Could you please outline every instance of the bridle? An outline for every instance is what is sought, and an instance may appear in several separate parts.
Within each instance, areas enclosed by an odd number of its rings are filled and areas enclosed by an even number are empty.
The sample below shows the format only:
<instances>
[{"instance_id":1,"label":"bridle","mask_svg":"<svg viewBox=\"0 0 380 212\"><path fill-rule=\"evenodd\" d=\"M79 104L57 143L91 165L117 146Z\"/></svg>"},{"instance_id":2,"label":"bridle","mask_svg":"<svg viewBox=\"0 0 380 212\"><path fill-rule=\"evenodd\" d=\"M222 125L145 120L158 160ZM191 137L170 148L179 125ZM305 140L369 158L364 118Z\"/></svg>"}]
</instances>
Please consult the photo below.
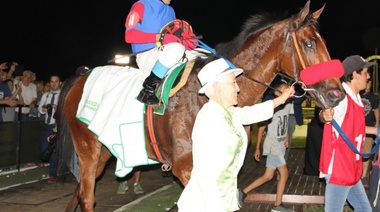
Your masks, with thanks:
<instances>
[{"instance_id":1,"label":"bridle","mask_svg":"<svg viewBox=\"0 0 380 212\"><path fill-rule=\"evenodd\" d=\"M290 19L288 29L285 36L285 40L278 65L277 69L280 70L278 74L279 75L292 81L294 81L295 82L290 85L293 86L296 84L300 84L303 89L305 92L301 95L294 95L294 97L299 98L301 98L306 95L307 91L311 91L316 89L307 88L307 87L303 82L299 80L296 65L294 54L294 51L299 59L303 69L307 68L306 67L304 60L300 51L300 49L297 40L296 32L300 29L309 25L309 24L302 25L299 27L291 31L291 27L294 19L294 15ZM286 49L289 44L290 44L291 51L291 57L292 61L294 78L290 77L287 75L281 72L281 67L281 66ZM243 76L248 79L255 82L265 86L273 90L277 91L281 93L282 92L268 84L271 84L269 83L262 82L251 77L244 73L243 73L242 77Z\"/></svg>"}]
</instances>

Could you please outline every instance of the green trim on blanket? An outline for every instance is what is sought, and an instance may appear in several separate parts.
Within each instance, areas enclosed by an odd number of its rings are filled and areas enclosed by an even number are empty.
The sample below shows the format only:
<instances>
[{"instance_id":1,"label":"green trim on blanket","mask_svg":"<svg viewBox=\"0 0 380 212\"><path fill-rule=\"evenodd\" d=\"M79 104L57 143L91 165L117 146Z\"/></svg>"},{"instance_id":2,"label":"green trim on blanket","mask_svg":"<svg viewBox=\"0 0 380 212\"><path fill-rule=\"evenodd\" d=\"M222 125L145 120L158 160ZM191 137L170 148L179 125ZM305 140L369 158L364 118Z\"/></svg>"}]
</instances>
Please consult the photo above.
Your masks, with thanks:
<instances>
[{"instance_id":1,"label":"green trim on blanket","mask_svg":"<svg viewBox=\"0 0 380 212\"><path fill-rule=\"evenodd\" d=\"M156 93L157 93L158 96L161 96L162 105L154 110L154 113L159 115L163 115L168 104L170 92L173 86L173 85L181 71L183 69L187 62L187 59L186 61L177 63L171 70L172 70L169 74L165 79L162 85L158 88Z\"/></svg>"}]
</instances>

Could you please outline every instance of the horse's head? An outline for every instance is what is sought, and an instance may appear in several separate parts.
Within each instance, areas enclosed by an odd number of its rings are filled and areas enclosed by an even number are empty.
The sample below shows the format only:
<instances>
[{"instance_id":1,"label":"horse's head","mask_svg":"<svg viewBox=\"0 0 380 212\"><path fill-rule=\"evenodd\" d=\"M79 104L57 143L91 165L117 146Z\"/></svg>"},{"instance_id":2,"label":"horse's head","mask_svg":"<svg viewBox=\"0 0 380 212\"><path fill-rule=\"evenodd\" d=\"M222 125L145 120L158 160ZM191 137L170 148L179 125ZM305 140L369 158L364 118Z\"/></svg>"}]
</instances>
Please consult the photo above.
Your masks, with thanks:
<instances>
[{"instance_id":1,"label":"horse's head","mask_svg":"<svg viewBox=\"0 0 380 212\"><path fill-rule=\"evenodd\" d=\"M252 16L245 22L240 33L230 42L218 44L215 48L219 54L227 58L238 67L244 69L244 74L237 79L241 89L239 96L239 106L250 105L258 101L267 87L281 70L298 82L298 76L300 71L309 66L331 60L323 38L319 33L317 20L323 10L323 7L314 13L309 13L310 6L310 2L307 2L303 9L297 14L289 18L280 17L276 14L263 13ZM315 90L328 98L325 101L328 107L334 107L344 96L343 88L338 78L332 78L323 80ZM337 98L330 98L329 92L337 95Z\"/></svg>"},{"instance_id":2,"label":"horse's head","mask_svg":"<svg viewBox=\"0 0 380 212\"><path fill-rule=\"evenodd\" d=\"M288 75L292 77L298 82L299 71L315 64L319 64L330 60L329 52L328 51L323 38L319 33L317 19L323 11L324 7L313 13L309 13L310 0L299 13L287 20L289 26L285 35L285 44L284 51L280 65L280 70L284 70ZM330 75L330 76L317 83L310 85L311 90L310 94L315 98L318 106L323 107L335 107L344 97L344 91L338 76L336 75Z\"/></svg>"}]
</instances>

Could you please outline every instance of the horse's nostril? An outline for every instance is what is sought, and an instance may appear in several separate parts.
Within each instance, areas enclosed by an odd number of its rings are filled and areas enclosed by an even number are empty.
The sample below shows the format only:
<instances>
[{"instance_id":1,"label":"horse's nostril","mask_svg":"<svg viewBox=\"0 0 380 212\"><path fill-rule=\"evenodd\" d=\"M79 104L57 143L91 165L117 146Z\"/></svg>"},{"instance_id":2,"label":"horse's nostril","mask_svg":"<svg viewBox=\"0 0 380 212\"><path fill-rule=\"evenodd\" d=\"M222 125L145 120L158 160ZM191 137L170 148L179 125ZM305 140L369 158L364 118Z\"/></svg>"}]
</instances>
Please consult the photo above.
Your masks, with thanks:
<instances>
[{"instance_id":1,"label":"horse's nostril","mask_svg":"<svg viewBox=\"0 0 380 212\"><path fill-rule=\"evenodd\" d=\"M333 90L332 92L335 97L339 97L340 96L340 92L336 91L338 90Z\"/></svg>"}]
</instances>

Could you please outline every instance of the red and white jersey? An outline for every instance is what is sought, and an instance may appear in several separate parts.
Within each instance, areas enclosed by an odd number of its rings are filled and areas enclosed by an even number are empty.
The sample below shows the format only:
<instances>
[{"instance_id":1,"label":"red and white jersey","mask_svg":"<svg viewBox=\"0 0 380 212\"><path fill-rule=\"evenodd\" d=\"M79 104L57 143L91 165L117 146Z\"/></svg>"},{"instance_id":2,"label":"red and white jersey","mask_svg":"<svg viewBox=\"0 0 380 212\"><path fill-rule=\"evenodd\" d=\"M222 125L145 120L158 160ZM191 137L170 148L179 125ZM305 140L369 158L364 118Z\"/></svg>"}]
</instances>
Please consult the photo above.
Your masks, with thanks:
<instances>
[{"instance_id":1,"label":"red and white jersey","mask_svg":"<svg viewBox=\"0 0 380 212\"><path fill-rule=\"evenodd\" d=\"M330 123L325 125L324 127L320 163L320 171L322 175L331 174L330 183L341 185L350 186L355 184L360 180L362 173L362 157L354 152L346 143L333 127L334 126ZM365 136L365 118L363 105L354 101L351 96L347 94L345 101L347 102L345 114L342 118L341 125L343 131L355 147L361 152L363 147Z\"/></svg>"}]
</instances>

